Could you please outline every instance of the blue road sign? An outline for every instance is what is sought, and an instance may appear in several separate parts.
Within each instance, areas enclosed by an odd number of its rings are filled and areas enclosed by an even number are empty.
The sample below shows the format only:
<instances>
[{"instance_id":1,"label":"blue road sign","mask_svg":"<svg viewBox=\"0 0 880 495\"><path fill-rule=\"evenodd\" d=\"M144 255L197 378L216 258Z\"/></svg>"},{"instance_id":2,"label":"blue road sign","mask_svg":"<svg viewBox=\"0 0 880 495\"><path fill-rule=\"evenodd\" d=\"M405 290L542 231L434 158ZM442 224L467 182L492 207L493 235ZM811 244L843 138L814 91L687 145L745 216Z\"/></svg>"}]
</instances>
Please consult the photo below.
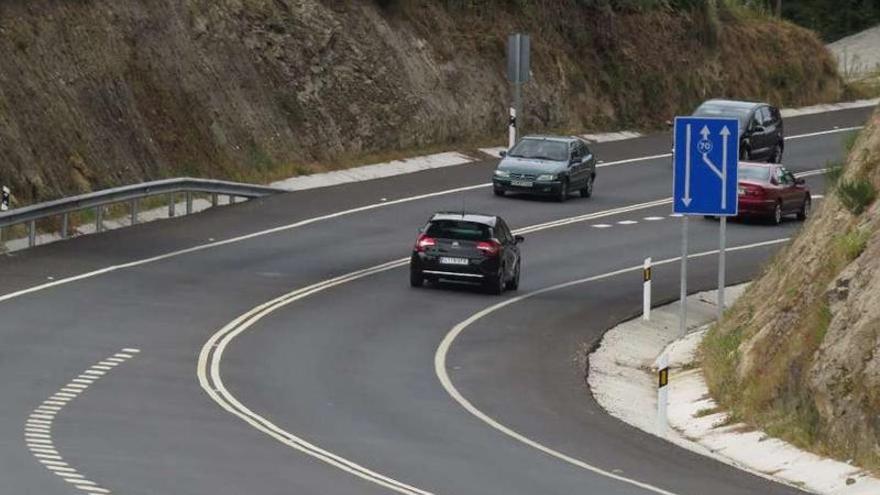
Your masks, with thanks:
<instances>
[{"instance_id":1,"label":"blue road sign","mask_svg":"<svg viewBox=\"0 0 880 495\"><path fill-rule=\"evenodd\" d=\"M738 212L737 190L737 178L739 122L735 119L702 118L698 117L676 117L674 133L675 138L674 159L673 212L682 214L693 215L733 216Z\"/></svg>"}]
</instances>

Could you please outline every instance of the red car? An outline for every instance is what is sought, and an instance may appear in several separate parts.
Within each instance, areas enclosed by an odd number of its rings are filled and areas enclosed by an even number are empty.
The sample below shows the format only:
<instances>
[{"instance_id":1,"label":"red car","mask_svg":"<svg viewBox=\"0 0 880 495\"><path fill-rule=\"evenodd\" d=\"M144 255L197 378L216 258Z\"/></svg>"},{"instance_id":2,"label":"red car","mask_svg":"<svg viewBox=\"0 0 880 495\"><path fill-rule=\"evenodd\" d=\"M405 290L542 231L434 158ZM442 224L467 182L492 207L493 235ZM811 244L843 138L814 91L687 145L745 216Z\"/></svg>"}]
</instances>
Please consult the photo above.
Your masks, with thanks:
<instances>
[{"instance_id":1,"label":"red car","mask_svg":"<svg viewBox=\"0 0 880 495\"><path fill-rule=\"evenodd\" d=\"M740 162L738 169L738 217L761 217L769 220L774 224L780 224L785 215L794 214L800 220L805 220L810 213L811 203L811 197L809 189L803 178L797 178L789 171L779 164Z\"/></svg>"}]
</instances>

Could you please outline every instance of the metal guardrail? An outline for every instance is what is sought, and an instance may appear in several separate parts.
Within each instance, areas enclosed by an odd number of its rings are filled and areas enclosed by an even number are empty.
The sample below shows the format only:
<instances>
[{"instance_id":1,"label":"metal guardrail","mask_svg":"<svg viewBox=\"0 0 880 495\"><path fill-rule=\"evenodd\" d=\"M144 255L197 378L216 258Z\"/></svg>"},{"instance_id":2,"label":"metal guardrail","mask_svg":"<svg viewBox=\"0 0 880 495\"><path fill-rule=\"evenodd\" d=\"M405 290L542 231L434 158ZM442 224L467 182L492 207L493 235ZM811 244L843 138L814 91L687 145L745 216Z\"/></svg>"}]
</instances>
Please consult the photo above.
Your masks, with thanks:
<instances>
[{"instance_id":1,"label":"metal guardrail","mask_svg":"<svg viewBox=\"0 0 880 495\"><path fill-rule=\"evenodd\" d=\"M90 209L96 210L96 232L104 231L103 218L104 208L109 205L119 203L130 203L131 225L138 224L139 200L148 197L168 194L168 207L169 217L175 216L176 195L185 194L186 214L192 214L192 197L193 193L210 194L212 206L219 206L219 196L228 196L229 204L233 204L236 198L257 198L283 192L285 190L264 186L215 180L188 178L175 178L124 186L27 206L0 213L0 245L4 244L3 231L6 227L24 223L28 225L28 246L33 247L36 242L36 221L46 218L61 216L61 238L67 238L69 233L69 214Z\"/></svg>"}]
</instances>

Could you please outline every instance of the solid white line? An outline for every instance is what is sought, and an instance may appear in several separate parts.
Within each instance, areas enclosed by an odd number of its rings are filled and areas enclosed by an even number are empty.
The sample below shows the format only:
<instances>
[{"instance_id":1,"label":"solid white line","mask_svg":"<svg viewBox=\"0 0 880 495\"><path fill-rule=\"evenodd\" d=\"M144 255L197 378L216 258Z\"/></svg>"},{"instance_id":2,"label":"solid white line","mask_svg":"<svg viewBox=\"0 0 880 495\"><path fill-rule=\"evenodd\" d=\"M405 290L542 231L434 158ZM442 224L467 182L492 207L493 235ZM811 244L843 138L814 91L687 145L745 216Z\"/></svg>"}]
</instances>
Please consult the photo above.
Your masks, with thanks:
<instances>
[{"instance_id":1,"label":"solid white line","mask_svg":"<svg viewBox=\"0 0 880 495\"><path fill-rule=\"evenodd\" d=\"M675 493L607 471L552 449L505 426L482 412L458 391L449 377L446 366L448 352L458 335L474 322L499 309L538 295L586 283L605 279L631 272L642 270L644 265L640 264L635 266L548 287L502 301L475 314L452 328L444 338L436 351L434 360L435 372L442 386L453 399L474 416L493 428L519 441L544 453L583 469L663 495L675 495ZM727 252L732 252L788 242L789 237L775 240L728 248ZM688 258L698 258L718 254L717 250L688 255ZM678 257L655 262L654 266L669 264L682 259Z\"/></svg>"},{"instance_id":2,"label":"solid white line","mask_svg":"<svg viewBox=\"0 0 880 495\"><path fill-rule=\"evenodd\" d=\"M823 131L814 132L787 137L784 139L789 140L793 140L806 138L819 136L852 131L860 130L865 126L853 126L851 127L841 128Z\"/></svg>"},{"instance_id":3,"label":"solid white line","mask_svg":"<svg viewBox=\"0 0 880 495\"><path fill-rule=\"evenodd\" d=\"M289 304L330 288L407 265L409 258L402 258L360 270L292 291L260 305L243 314L213 334L203 346L199 355L197 374L202 389L222 408L237 416L258 430L288 446L361 478L400 493L428 494L429 493L378 473L323 449L279 427L264 417L249 409L227 390L220 375L220 366L225 349L235 338L267 315ZM639 210L652 208L671 203L671 197L658 200L562 219L517 229L515 233L535 232Z\"/></svg>"},{"instance_id":4,"label":"solid white line","mask_svg":"<svg viewBox=\"0 0 880 495\"><path fill-rule=\"evenodd\" d=\"M211 242L151 257L111 266L77 275L56 280L9 293L0 296L0 302L54 287L124 269L138 266L222 246L240 242L301 227L307 225L388 206L395 205L483 188L490 187L492 182L478 184L402 198L394 200L370 204L303 220L293 223L263 230L220 241ZM660 154L602 163L596 167L606 167L672 157L671 153ZM800 135L790 136L786 138L790 140L862 129L862 125L846 128L823 131Z\"/></svg>"}]
</instances>

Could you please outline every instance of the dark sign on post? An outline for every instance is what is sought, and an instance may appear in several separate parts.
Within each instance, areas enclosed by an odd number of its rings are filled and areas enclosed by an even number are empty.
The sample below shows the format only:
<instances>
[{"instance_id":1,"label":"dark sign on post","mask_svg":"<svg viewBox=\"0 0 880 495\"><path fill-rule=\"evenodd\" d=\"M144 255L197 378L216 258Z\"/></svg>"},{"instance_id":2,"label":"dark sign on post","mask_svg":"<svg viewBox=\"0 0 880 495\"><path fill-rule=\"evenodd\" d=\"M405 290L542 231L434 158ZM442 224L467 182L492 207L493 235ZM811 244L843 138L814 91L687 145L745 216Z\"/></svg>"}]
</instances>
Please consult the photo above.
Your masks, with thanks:
<instances>
[{"instance_id":1,"label":"dark sign on post","mask_svg":"<svg viewBox=\"0 0 880 495\"><path fill-rule=\"evenodd\" d=\"M530 80L530 39L528 35L521 34L517 33L509 36L508 43L508 79L511 83L518 84L522 84Z\"/></svg>"}]
</instances>

